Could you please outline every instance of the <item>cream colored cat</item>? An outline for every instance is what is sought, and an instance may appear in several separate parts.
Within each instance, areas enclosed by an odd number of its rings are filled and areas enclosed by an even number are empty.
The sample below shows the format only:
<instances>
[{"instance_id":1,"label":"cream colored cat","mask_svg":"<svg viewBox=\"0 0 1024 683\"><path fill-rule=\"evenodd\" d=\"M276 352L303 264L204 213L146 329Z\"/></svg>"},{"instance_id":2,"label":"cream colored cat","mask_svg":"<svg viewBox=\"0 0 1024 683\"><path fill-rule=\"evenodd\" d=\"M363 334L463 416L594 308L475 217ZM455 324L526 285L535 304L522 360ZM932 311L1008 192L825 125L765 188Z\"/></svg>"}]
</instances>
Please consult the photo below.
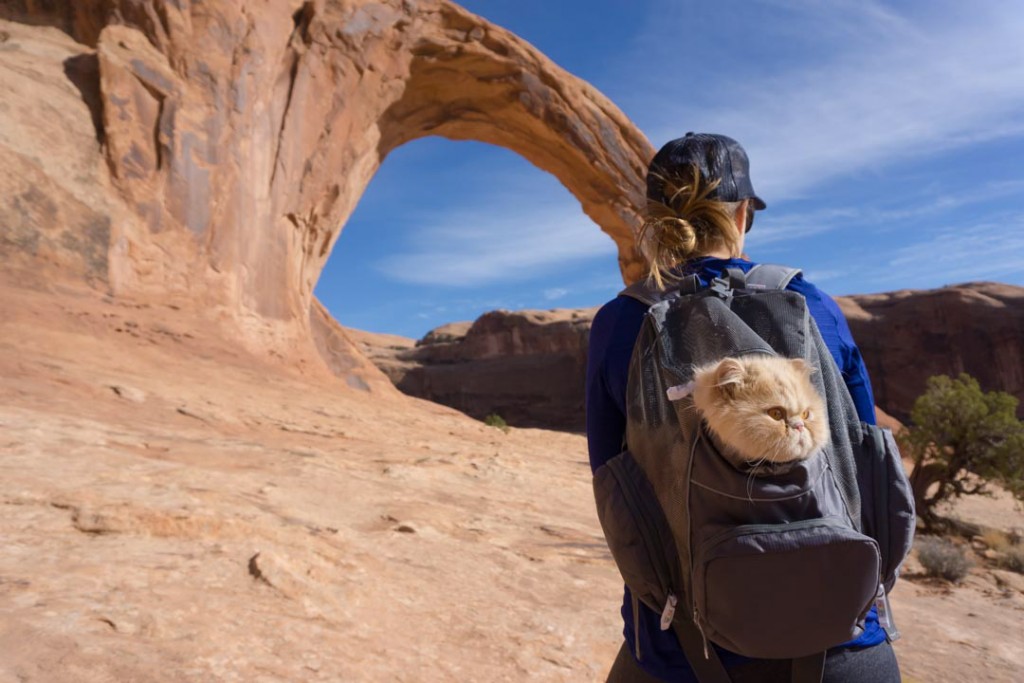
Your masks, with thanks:
<instances>
[{"instance_id":1,"label":"cream colored cat","mask_svg":"<svg viewBox=\"0 0 1024 683\"><path fill-rule=\"evenodd\" d=\"M727 359L696 369L693 386L694 404L702 413L709 428L727 448L722 453L733 465L745 470L768 464L783 464L807 459L816 453L830 438L826 410L822 399L810 381L811 367L801 359L791 359L765 355L752 355Z\"/></svg>"}]
</instances>

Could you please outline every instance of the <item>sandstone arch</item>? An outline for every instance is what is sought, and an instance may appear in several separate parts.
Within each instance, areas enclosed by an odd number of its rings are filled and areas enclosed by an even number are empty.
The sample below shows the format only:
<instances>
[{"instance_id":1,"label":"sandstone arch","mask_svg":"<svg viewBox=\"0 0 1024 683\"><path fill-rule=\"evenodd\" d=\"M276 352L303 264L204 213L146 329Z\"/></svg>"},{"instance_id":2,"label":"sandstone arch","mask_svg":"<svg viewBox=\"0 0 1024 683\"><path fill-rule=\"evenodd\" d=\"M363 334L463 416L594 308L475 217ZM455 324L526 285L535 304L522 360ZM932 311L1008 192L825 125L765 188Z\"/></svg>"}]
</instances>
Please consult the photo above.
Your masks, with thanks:
<instances>
[{"instance_id":1,"label":"sandstone arch","mask_svg":"<svg viewBox=\"0 0 1024 683\"><path fill-rule=\"evenodd\" d=\"M558 178L578 198L585 212L617 243L623 279L636 278L641 267L631 244L645 165L653 151L646 139L613 104L585 83L560 69L526 42L451 3L440 0L370 2L275 0L252 12L245 3L178 0L84 0L73 5L23 0L4 11L57 25L81 41L96 44L105 157L124 215L111 226L107 279L113 291L181 294L220 308L252 339L277 344L308 336L313 287L340 230L387 152L410 140L429 135L478 140L507 147Z\"/></svg>"}]
</instances>

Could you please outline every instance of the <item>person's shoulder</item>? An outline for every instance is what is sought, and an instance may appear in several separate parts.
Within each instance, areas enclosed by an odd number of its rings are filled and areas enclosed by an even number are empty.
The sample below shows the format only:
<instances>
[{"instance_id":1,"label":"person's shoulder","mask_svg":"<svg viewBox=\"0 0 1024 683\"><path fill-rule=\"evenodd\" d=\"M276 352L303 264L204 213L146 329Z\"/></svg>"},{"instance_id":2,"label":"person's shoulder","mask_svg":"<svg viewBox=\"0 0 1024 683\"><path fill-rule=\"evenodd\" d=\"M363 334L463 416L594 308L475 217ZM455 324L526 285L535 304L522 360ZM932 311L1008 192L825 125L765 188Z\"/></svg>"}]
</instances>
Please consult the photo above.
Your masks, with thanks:
<instances>
[{"instance_id":1,"label":"person's shoulder","mask_svg":"<svg viewBox=\"0 0 1024 683\"><path fill-rule=\"evenodd\" d=\"M805 277L802 272L792 279L786 288L800 293L812 307L825 312L837 323L844 321L844 317L836 301L826 292Z\"/></svg>"},{"instance_id":2,"label":"person's shoulder","mask_svg":"<svg viewBox=\"0 0 1024 683\"><path fill-rule=\"evenodd\" d=\"M827 293L809 280L801 270L791 279L786 288L790 290L799 292L806 297L809 296L818 299L831 299Z\"/></svg>"},{"instance_id":3,"label":"person's shoulder","mask_svg":"<svg viewBox=\"0 0 1024 683\"><path fill-rule=\"evenodd\" d=\"M590 336L592 344L595 340L604 339L608 343L613 343L613 339L624 338L634 338L639 331L648 308L643 302L628 296L620 294L600 307L591 324Z\"/></svg>"},{"instance_id":4,"label":"person's shoulder","mask_svg":"<svg viewBox=\"0 0 1024 683\"><path fill-rule=\"evenodd\" d=\"M593 323L594 326L615 325L622 319L642 318L648 309L646 304L628 295L620 294L610 300L600 307L595 315Z\"/></svg>"}]
</instances>

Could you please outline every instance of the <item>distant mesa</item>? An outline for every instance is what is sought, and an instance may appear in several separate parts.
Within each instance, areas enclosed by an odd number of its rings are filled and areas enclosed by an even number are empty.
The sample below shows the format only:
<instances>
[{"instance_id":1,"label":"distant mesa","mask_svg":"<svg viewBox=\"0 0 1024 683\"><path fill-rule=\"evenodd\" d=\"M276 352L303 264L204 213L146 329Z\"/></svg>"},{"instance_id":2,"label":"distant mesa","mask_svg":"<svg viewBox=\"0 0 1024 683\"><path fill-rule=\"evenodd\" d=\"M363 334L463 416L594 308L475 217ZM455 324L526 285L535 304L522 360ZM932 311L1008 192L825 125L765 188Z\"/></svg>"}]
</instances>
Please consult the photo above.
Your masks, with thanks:
<instances>
[{"instance_id":1,"label":"distant mesa","mask_svg":"<svg viewBox=\"0 0 1024 683\"><path fill-rule=\"evenodd\" d=\"M1024 288L1000 283L978 282L927 290L904 290L881 294L840 297L838 302L846 317L871 375L876 403L898 419L907 421L914 402L924 391L927 378L939 374L956 376L964 372L976 377L985 391L1000 390L1016 396L1021 402L1017 413L1024 418Z\"/></svg>"},{"instance_id":2,"label":"distant mesa","mask_svg":"<svg viewBox=\"0 0 1024 683\"><path fill-rule=\"evenodd\" d=\"M583 388L585 380L587 340L595 309L562 309L549 311L494 311L485 314L472 323L463 322L446 325L429 332L420 341L353 330L346 331L364 354L404 393L447 405L480 420L495 412L512 425L583 432Z\"/></svg>"},{"instance_id":3,"label":"distant mesa","mask_svg":"<svg viewBox=\"0 0 1024 683\"><path fill-rule=\"evenodd\" d=\"M496 412L513 425L584 431L584 389L588 334L596 309L499 312L486 313L474 323L456 323L435 329L418 342L350 330L363 352L405 393L448 405L479 419ZM955 376L964 371L976 377L985 389L1007 391L1022 400L1019 412L1024 417L1024 288L994 283L973 283L936 289L837 298L870 370L876 401L888 420L907 421L915 399L924 391L927 378L940 373Z\"/></svg>"}]
</instances>

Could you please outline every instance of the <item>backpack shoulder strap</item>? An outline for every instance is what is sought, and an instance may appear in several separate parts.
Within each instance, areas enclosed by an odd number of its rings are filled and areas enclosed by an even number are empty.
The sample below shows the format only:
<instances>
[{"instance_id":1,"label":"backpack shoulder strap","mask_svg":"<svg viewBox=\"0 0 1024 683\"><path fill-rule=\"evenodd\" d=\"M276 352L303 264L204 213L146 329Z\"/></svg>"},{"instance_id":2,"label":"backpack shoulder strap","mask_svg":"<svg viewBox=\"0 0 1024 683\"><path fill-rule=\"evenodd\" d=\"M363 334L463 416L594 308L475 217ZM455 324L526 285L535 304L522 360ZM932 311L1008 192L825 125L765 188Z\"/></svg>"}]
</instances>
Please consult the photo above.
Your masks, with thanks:
<instances>
[{"instance_id":1,"label":"backpack shoulder strap","mask_svg":"<svg viewBox=\"0 0 1024 683\"><path fill-rule=\"evenodd\" d=\"M720 659L716 650L707 643L695 624L691 621L677 619L672 622L673 628L696 679L701 683L730 683L731 679Z\"/></svg>"},{"instance_id":2,"label":"backpack shoulder strap","mask_svg":"<svg viewBox=\"0 0 1024 683\"><path fill-rule=\"evenodd\" d=\"M677 285L665 290L658 290L651 286L644 280L639 280L628 286L619 292L618 296L626 296L638 300L649 307L664 300L673 298L679 295L693 294L700 290L701 284L697 275L689 275L681 279Z\"/></svg>"},{"instance_id":3,"label":"backpack shoulder strap","mask_svg":"<svg viewBox=\"0 0 1024 683\"><path fill-rule=\"evenodd\" d=\"M780 290L785 289L793 278L802 272L801 269L779 265L767 264L757 264L746 275L746 286L755 289Z\"/></svg>"},{"instance_id":4,"label":"backpack shoulder strap","mask_svg":"<svg viewBox=\"0 0 1024 683\"><path fill-rule=\"evenodd\" d=\"M791 670L791 683L821 683L824 671L824 666L827 654L826 652L819 652L800 658L794 658Z\"/></svg>"},{"instance_id":5,"label":"backpack shoulder strap","mask_svg":"<svg viewBox=\"0 0 1024 683\"><path fill-rule=\"evenodd\" d=\"M643 280L639 280L625 288L618 293L618 296L626 296L637 300L649 307L657 303L661 300L663 293L656 290L651 287Z\"/></svg>"},{"instance_id":6,"label":"backpack shoulder strap","mask_svg":"<svg viewBox=\"0 0 1024 683\"><path fill-rule=\"evenodd\" d=\"M759 264L754 266L745 274L738 268L727 270L720 279L728 283L728 287L736 289L745 288L768 290L784 290L791 280L802 272L801 269L771 264ZM681 279L677 285L667 290L658 290L651 286L644 280L640 280L619 291L619 296L627 296L643 303L649 307L661 301L680 295L694 294L701 289L701 282L697 275L689 275Z\"/></svg>"},{"instance_id":7,"label":"backpack shoulder strap","mask_svg":"<svg viewBox=\"0 0 1024 683\"><path fill-rule=\"evenodd\" d=\"M672 625L689 664L699 683L729 683L731 678L721 661L714 647L708 645L694 623L689 621L674 620ZM803 657L793 658L791 668L790 683L821 683L823 679L824 667L827 652L822 651Z\"/></svg>"}]
</instances>

